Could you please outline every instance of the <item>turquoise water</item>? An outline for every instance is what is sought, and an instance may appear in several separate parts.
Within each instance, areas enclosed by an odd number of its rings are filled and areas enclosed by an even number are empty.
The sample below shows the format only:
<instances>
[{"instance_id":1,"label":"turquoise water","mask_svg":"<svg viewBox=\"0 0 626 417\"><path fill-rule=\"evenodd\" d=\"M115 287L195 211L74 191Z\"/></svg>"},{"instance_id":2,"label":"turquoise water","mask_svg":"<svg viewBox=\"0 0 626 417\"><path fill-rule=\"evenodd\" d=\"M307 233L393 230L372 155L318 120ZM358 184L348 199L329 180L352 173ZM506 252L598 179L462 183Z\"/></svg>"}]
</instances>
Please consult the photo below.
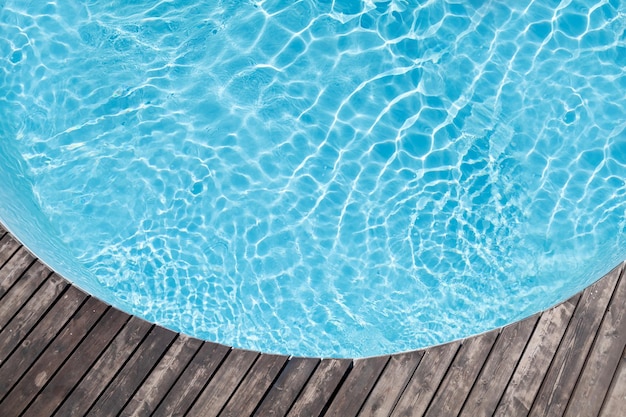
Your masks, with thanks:
<instances>
[{"instance_id":1,"label":"turquoise water","mask_svg":"<svg viewBox=\"0 0 626 417\"><path fill-rule=\"evenodd\" d=\"M485 331L542 310L584 288L626 257L626 6L620 1L437 1L32 1L0 1L0 220L42 259L72 281L111 304L176 330L237 347L300 355L360 357L419 348Z\"/></svg>"}]
</instances>

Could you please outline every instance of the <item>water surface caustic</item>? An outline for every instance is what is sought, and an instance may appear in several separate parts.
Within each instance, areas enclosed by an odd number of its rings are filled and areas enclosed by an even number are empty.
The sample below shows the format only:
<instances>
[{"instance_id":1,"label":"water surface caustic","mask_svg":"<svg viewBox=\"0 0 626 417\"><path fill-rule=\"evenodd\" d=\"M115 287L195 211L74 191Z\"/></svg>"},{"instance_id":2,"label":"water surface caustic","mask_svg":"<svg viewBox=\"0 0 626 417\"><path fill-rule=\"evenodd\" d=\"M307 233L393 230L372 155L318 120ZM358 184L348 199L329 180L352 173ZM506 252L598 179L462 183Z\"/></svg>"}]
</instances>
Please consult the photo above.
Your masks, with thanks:
<instances>
[{"instance_id":1,"label":"water surface caustic","mask_svg":"<svg viewBox=\"0 0 626 417\"><path fill-rule=\"evenodd\" d=\"M184 333L239 347L299 355L366 356L422 347L481 332L544 309L583 288L626 257L626 6L620 1L256 1L36 1L0 0L0 219L41 258L73 282L116 306Z\"/></svg>"}]
</instances>

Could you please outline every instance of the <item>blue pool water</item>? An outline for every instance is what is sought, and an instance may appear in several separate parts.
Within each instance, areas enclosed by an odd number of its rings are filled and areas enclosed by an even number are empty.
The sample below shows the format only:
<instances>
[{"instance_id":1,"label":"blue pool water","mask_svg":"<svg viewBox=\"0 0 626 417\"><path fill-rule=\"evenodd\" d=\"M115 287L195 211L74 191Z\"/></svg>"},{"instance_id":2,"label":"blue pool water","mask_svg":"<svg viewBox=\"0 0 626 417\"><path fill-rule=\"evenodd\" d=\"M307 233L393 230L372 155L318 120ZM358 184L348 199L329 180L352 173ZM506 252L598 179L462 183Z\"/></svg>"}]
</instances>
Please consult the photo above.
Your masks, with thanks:
<instances>
[{"instance_id":1,"label":"blue pool water","mask_svg":"<svg viewBox=\"0 0 626 417\"><path fill-rule=\"evenodd\" d=\"M620 1L312 1L252 1L0 0L0 220L37 255L73 282L110 303L175 330L238 347L299 355L364 356L409 350L482 332L542 310L584 288L626 257L626 6Z\"/></svg>"}]
</instances>

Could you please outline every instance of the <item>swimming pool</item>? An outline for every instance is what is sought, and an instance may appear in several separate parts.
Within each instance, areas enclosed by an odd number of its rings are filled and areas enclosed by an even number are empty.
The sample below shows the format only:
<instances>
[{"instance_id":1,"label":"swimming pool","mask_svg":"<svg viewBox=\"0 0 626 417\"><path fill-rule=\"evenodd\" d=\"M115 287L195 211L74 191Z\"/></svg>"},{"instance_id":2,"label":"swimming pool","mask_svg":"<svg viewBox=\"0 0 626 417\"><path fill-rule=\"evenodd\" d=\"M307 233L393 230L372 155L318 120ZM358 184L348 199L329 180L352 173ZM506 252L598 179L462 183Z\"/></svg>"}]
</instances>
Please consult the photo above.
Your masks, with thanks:
<instances>
[{"instance_id":1,"label":"swimming pool","mask_svg":"<svg viewBox=\"0 0 626 417\"><path fill-rule=\"evenodd\" d=\"M38 256L78 286L124 310L179 331L236 347L298 355L358 357L409 350L456 339L503 325L553 305L590 284L626 256L626 28L625 7L620 1L518 1L514 6L482 1L87 1L25 2L0 0L0 220Z\"/></svg>"}]
</instances>

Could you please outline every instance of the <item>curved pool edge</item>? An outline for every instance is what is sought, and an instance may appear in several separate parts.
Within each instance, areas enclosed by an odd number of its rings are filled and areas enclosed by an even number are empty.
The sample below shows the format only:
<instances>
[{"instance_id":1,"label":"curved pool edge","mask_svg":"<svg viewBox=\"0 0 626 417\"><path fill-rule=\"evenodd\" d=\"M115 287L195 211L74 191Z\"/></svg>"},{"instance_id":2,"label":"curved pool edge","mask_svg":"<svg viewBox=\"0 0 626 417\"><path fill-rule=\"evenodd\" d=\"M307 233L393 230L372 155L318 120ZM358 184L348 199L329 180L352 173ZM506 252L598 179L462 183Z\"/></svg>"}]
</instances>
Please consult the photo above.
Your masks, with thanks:
<instances>
[{"instance_id":1,"label":"curved pool edge","mask_svg":"<svg viewBox=\"0 0 626 417\"><path fill-rule=\"evenodd\" d=\"M0 336L6 337L0 350L0 376L10 376L0 406L4 410L60 416L70 408L91 413L103 410L126 413L145 412L163 415L174 409L186 409L190 416L233 412L237 415L343 415L479 415L516 415L520 413L566 415L573 412L588 415L610 415L625 406L626 378L626 263L621 263L609 273L570 299L534 316L486 333L421 350L361 359L331 359L291 357L241 350L177 334L120 312L88 295L56 325L54 334L44 337L51 329L41 329L59 307L79 291L62 279L50 285L65 286L49 307L45 305L36 312L41 290L51 278L40 278L42 285L29 284L26 274L12 274L14 281L0 295ZM4 245L0 266L1 277L6 277L21 245ZM21 318L34 315L37 319L29 324Z\"/></svg>"}]
</instances>

